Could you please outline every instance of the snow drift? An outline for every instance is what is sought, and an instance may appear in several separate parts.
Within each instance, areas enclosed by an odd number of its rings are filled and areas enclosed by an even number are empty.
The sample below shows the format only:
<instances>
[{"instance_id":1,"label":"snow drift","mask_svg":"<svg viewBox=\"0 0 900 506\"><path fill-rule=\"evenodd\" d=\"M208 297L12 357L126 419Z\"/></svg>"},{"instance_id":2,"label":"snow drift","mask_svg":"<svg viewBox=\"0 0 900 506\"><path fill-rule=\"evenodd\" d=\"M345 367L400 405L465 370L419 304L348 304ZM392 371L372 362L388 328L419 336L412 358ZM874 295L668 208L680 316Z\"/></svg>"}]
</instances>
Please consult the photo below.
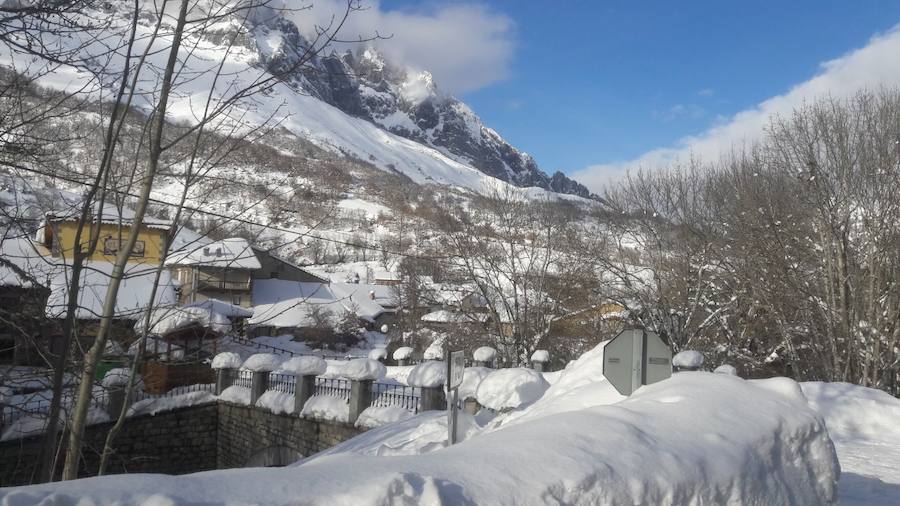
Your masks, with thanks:
<instances>
[{"instance_id":1,"label":"snow drift","mask_svg":"<svg viewBox=\"0 0 900 506\"><path fill-rule=\"evenodd\" d=\"M796 382L785 379L756 382L726 375L700 372L675 374L671 379L643 388L626 400L609 394L606 381L596 371L602 358L602 344L566 369L542 398L527 408L497 416L507 421L478 427L471 416L461 417L461 444L444 447L446 415L432 411L367 432L328 451L283 469L248 469L212 472L183 476L125 475L33 486L3 492L6 502L71 504L85 497L98 504L139 504L153 496L173 504L309 504L314 505L409 504L831 504L836 501L836 484L840 473L833 446L821 418L811 409Z\"/></svg>"}]
</instances>

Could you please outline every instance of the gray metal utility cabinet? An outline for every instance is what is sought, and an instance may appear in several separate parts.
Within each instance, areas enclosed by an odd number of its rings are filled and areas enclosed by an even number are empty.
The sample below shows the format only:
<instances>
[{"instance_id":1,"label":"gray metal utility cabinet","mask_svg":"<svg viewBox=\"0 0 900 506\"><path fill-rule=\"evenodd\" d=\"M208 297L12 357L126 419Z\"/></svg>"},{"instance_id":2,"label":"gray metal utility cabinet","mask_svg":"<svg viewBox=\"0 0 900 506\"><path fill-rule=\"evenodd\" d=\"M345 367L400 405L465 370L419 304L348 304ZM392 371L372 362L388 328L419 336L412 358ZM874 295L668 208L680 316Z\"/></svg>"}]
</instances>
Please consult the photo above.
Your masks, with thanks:
<instances>
[{"instance_id":1,"label":"gray metal utility cabinet","mask_svg":"<svg viewBox=\"0 0 900 506\"><path fill-rule=\"evenodd\" d=\"M669 378L672 373L672 352L668 345L655 333L639 328L633 328L622 331L607 344L604 349L603 374L619 393L627 396L631 394L642 385L648 385Z\"/></svg>"}]
</instances>

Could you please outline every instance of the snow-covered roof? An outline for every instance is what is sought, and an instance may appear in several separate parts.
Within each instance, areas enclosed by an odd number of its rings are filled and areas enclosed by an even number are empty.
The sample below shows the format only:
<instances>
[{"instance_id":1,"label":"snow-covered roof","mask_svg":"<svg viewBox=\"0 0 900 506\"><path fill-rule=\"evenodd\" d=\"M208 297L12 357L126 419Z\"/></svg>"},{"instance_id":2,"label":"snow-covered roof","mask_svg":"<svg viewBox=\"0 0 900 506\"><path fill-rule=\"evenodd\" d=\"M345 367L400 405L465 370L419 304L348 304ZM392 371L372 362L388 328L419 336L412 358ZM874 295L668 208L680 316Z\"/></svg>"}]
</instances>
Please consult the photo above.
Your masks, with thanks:
<instances>
[{"instance_id":1,"label":"snow-covered roof","mask_svg":"<svg viewBox=\"0 0 900 506\"><path fill-rule=\"evenodd\" d=\"M384 308L372 300L359 294L340 294L333 290L328 284L303 282L276 279L256 280L253 285L254 315L248 322L252 325L280 327L309 327L316 323L314 316L314 311L329 311L333 317L339 318L347 312L355 313L359 318L369 321L373 321L384 312Z\"/></svg>"},{"instance_id":2,"label":"snow-covered roof","mask_svg":"<svg viewBox=\"0 0 900 506\"><path fill-rule=\"evenodd\" d=\"M151 305L150 296L156 272L155 266L144 264L127 264L125 273L125 277L119 287L114 314L116 318L136 320L149 306L174 307L177 301L173 282L167 270L162 272L154 303ZM86 261L81 276L76 316L80 319L98 319L101 313L113 267L113 263L100 261ZM47 304L46 313L50 318L59 318L65 315L71 269L59 265L50 281L50 293Z\"/></svg>"},{"instance_id":3,"label":"snow-covered roof","mask_svg":"<svg viewBox=\"0 0 900 506\"><path fill-rule=\"evenodd\" d=\"M165 264L171 266L182 266L187 265L251 270L260 269L261 265L248 241L242 238L230 238L203 245L194 246L173 253L166 259Z\"/></svg>"},{"instance_id":4,"label":"snow-covered roof","mask_svg":"<svg viewBox=\"0 0 900 506\"><path fill-rule=\"evenodd\" d=\"M401 279L400 274L395 272L381 270L383 271L377 271L373 273L373 279L377 281L379 280L384 281L400 281Z\"/></svg>"},{"instance_id":5,"label":"snow-covered roof","mask_svg":"<svg viewBox=\"0 0 900 506\"><path fill-rule=\"evenodd\" d=\"M120 209L110 204L104 204L102 213L98 216L93 216L93 221L106 224L119 225L117 224L129 225L133 224L135 216L133 211L124 207ZM74 206L69 206L65 208L46 213L45 218L47 222L72 221L80 219L80 201ZM173 226L173 221L161 219L145 215L142 221L142 226L165 230L170 230Z\"/></svg>"},{"instance_id":6,"label":"snow-covered roof","mask_svg":"<svg viewBox=\"0 0 900 506\"><path fill-rule=\"evenodd\" d=\"M355 301L364 298L371 300L383 307L396 307L398 304L398 299L395 287L388 285L364 284L337 282L331 282L330 286L333 292L340 297L351 297Z\"/></svg>"},{"instance_id":7,"label":"snow-covered roof","mask_svg":"<svg viewBox=\"0 0 900 506\"><path fill-rule=\"evenodd\" d=\"M421 321L428 323L482 323L486 321L489 315L485 313L479 313L469 314L442 309L425 314L421 317Z\"/></svg>"},{"instance_id":8,"label":"snow-covered roof","mask_svg":"<svg viewBox=\"0 0 900 506\"><path fill-rule=\"evenodd\" d=\"M152 334L165 335L173 331L196 325L207 328L218 333L223 334L230 332L231 328L231 323L227 315L216 311L216 306L212 304L193 304L188 306L164 307L156 308L151 312L148 332ZM143 317L136 322L135 327L136 332L142 332L144 328L144 321ZM227 311L228 307L221 307Z\"/></svg>"}]
</instances>

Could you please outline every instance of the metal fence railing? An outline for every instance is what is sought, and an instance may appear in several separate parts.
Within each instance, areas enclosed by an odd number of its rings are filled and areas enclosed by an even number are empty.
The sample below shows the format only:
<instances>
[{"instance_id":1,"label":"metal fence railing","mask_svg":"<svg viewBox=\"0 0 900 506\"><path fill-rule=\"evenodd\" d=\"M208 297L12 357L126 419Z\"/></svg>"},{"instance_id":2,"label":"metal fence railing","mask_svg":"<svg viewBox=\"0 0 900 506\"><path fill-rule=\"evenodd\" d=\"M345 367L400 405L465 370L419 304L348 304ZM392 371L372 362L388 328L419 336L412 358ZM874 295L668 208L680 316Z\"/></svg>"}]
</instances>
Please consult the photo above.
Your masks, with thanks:
<instances>
[{"instance_id":1,"label":"metal fence railing","mask_svg":"<svg viewBox=\"0 0 900 506\"><path fill-rule=\"evenodd\" d=\"M269 376L269 381L268 390L275 390L293 395L295 394L296 376L289 374L281 374L271 373Z\"/></svg>"},{"instance_id":2,"label":"metal fence railing","mask_svg":"<svg viewBox=\"0 0 900 506\"><path fill-rule=\"evenodd\" d=\"M247 388L249 389L251 387L252 379L252 372L248 370L238 370L233 380L232 385Z\"/></svg>"},{"instance_id":3,"label":"metal fence railing","mask_svg":"<svg viewBox=\"0 0 900 506\"><path fill-rule=\"evenodd\" d=\"M341 398L347 400L349 403L351 389L350 388L350 380L339 378L329 378L317 377L315 385L315 395L331 396Z\"/></svg>"},{"instance_id":4,"label":"metal fence railing","mask_svg":"<svg viewBox=\"0 0 900 506\"><path fill-rule=\"evenodd\" d=\"M372 402L371 406L399 406L416 413L418 412L421 395L421 388L387 383L377 383L373 383Z\"/></svg>"},{"instance_id":5,"label":"metal fence railing","mask_svg":"<svg viewBox=\"0 0 900 506\"><path fill-rule=\"evenodd\" d=\"M24 416L40 417L49 415L51 403L51 399L42 397L33 397L19 402L4 404L0 404L0 426L6 426ZM192 392L204 391L215 392L215 384L197 384L177 387L162 394L150 394L138 389L132 392L129 405L147 399L159 399L175 397ZM96 383L92 396L91 408L106 411L109 405L109 397L105 388ZM68 411L75 405L75 389L68 389L64 392L61 402L62 416L68 416ZM249 387L249 378L246 383Z\"/></svg>"}]
</instances>

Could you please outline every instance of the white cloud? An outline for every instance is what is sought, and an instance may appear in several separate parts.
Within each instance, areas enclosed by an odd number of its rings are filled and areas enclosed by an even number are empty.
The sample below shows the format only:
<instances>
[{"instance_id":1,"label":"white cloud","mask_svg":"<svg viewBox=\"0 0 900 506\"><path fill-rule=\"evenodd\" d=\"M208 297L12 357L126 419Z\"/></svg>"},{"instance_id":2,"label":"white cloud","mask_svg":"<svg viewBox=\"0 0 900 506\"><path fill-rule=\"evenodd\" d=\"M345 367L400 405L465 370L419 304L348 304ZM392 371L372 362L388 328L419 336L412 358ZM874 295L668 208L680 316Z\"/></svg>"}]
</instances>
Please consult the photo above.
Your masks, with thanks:
<instances>
[{"instance_id":1,"label":"white cloud","mask_svg":"<svg viewBox=\"0 0 900 506\"><path fill-rule=\"evenodd\" d=\"M628 169L639 168L659 168L680 160L685 161L692 155L705 159L715 159L732 148L759 138L772 115L786 115L803 103L828 95L839 98L849 96L863 89L886 85L893 86L900 85L900 24L887 33L872 38L867 45L821 65L821 71L814 77L795 86L786 93L768 99L754 107L741 112L698 135L681 139L674 146L654 149L631 161L594 165L573 173L572 177L584 184L593 191L599 191L609 182L623 177Z\"/></svg>"},{"instance_id":2,"label":"white cloud","mask_svg":"<svg viewBox=\"0 0 900 506\"><path fill-rule=\"evenodd\" d=\"M376 47L393 62L431 72L440 88L451 93L460 93L477 89L508 77L515 46L515 24L511 19L482 5L471 3L465 4L459 3L439 5L430 4L429 8L413 10L384 10L377 0L363 1L364 10L352 13L340 33L341 38L347 40L370 37L376 33L392 38L375 42ZM314 33L315 27L327 26L335 14L342 12L347 2L339 0L314 0L310 9L297 11L290 16L305 34Z\"/></svg>"}]
</instances>

